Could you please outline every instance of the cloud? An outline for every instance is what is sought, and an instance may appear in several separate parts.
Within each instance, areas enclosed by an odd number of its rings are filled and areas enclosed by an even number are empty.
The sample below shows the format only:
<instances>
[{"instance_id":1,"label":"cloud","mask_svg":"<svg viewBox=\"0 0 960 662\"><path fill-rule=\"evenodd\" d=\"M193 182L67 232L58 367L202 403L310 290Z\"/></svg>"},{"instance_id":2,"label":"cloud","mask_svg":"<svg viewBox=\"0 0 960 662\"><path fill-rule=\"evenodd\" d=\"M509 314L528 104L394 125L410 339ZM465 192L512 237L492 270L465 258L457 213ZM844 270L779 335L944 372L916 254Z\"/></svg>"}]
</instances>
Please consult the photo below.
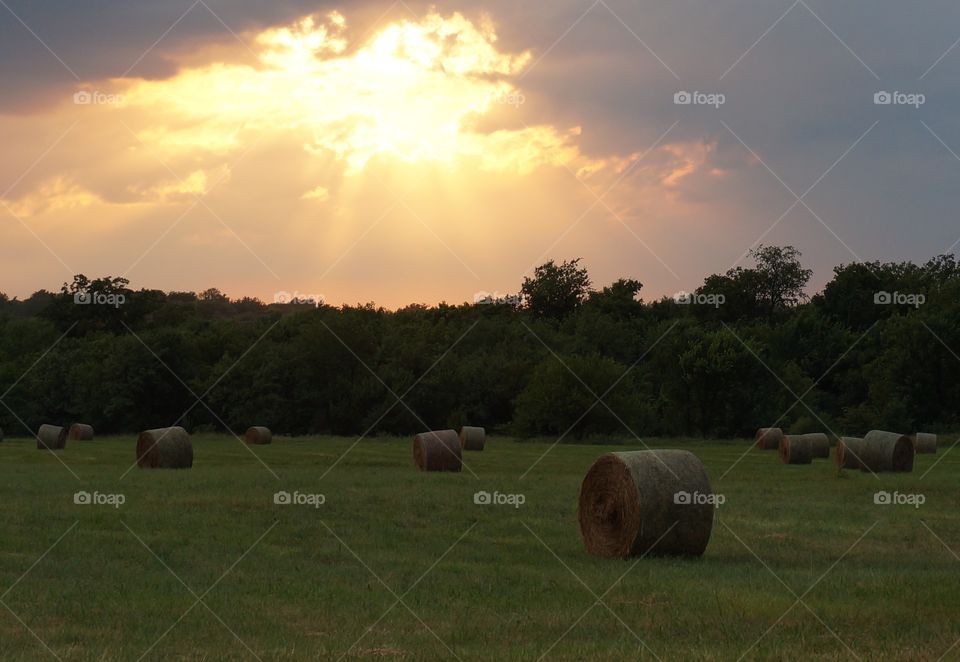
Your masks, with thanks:
<instances>
[{"instance_id":1,"label":"cloud","mask_svg":"<svg viewBox=\"0 0 960 662\"><path fill-rule=\"evenodd\" d=\"M193 258L191 268L170 276L196 288L215 278L225 290L273 292L271 269L300 281L323 277L334 282L285 287L394 301L454 296L462 290L512 291L533 260L583 256L598 282L623 275L641 277L647 294L695 288L704 275L729 268L755 242L797 244L822 284L834 264L855 259L923 259L953 245L956 161L942 143L960 152L960 124L953 110L960 97L952 81L960 62L954 34L960 6L907 6L884 0L868 15L852 6L812 2L788 10L759 0L725 0L693 9L686 3L651 4L612 0L592 7L565 0L536 7L496 0L483 4L453 0L438 15L427 3L251 1L198 4L151 49L191 4L104 1L93 8L58 0L42 5L16 0L7 3L78 74L79 82L14 18L0 19L0 73L9 91L0 101L0 126L7 157L0 164L0 183L17 184L3 197L58 254L78 244L71 233L84 225L84 259L120 272L162 236L157 249L182 250ZM16 222L4 226L0 257L25 292L50 279L8 242L37 249L33 262L48 269L57 262ZM881 89L923 92L929 103L918 109L873 106L873 94ZM678 90L724 93L727 102L719 108L674 105ZM123 105L73 105L76 90L124 95ZM167 288L162 261L150 252L133 272ZM189 252L203 243L220 245L221 261ZM369 264L411 276L383 281ZM104 241L122 255L85 242ZM794 199L816 183L802 206Z\"/></svg>"}]
</instances>

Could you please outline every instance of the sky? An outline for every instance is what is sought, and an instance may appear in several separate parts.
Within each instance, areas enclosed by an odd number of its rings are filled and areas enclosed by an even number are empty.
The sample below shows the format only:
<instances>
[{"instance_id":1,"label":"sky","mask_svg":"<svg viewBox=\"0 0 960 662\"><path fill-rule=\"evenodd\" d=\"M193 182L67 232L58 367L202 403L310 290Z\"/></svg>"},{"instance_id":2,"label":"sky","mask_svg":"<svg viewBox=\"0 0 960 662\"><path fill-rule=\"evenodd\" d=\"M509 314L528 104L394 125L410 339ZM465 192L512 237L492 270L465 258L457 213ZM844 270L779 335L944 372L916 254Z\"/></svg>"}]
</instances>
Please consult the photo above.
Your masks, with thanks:
<instances>
[{"instance_id":1,"label":"sky","mask_svg":"<svg viewBox=\"0 0 960 662\"><path fill-rule=\"evenodd\" d=\"M639 279L645 300L696 288L706 276L750 263L746 252L759 244L795 245L814 274L811 292L830 280L834 265L866 260L924 260L960 247L960 224L954 219L960 180L960 71L960 4L941 0L918 3L739 0L583 0L458 2L290 0L102 0L95 2L0 0L0 291L23 298L39 289L55 290L74 275L127 277L135 288L200 291L214 286L233 297L321 297L330 304L462 303L486 294L509 295L544 261L581 258L597 288L623 277Z\"/></svg>"}]
</instances>

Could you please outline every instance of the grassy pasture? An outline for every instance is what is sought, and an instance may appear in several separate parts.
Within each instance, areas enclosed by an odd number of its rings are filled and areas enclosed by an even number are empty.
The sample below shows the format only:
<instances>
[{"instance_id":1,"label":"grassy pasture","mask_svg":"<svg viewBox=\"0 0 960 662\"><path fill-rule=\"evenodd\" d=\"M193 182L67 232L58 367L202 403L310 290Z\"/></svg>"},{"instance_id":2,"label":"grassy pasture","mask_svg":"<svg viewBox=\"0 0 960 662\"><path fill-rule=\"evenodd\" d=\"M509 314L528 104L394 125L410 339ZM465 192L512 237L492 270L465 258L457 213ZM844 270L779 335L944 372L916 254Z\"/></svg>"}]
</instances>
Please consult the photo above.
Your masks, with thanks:
<instances>
[{"instance_id":1,"label":"grassy pasture","mask_svg":"<svg viewBox=\"0 0 960 662\"><path fill-rule=\"evenodd\" d=\"M689 448L705 462L715 492L724 495L706 554L700 559L609 560L586 556L575 520L579 481L600 453L634 446L575 446L492 438L484 452L465 455L471 474L423 474L413 468L410 439L365 439L344 455L356 440L330 437L278 438L269 446L246 448L231 436L195 435L195 467L186 471L133 470L135 437L110 437L69 445L55 456L35 449L33 440L13 438L0 443L0 660L331 660L342 659L475 660L625 660L960 659L960 472L960 453L919 456L912 475L838 473L831 458L806 466L781 466L774 452L748 451L747 441L650 440L650 447ZM524 505L476 505L477 490L524 495ZM874 493L923 494L924 505L877 505ZM124 496L122 506L73 503L77 491ZM275 504L277 491L324 496L324 504Z\"/></svg>"}]
</instances>

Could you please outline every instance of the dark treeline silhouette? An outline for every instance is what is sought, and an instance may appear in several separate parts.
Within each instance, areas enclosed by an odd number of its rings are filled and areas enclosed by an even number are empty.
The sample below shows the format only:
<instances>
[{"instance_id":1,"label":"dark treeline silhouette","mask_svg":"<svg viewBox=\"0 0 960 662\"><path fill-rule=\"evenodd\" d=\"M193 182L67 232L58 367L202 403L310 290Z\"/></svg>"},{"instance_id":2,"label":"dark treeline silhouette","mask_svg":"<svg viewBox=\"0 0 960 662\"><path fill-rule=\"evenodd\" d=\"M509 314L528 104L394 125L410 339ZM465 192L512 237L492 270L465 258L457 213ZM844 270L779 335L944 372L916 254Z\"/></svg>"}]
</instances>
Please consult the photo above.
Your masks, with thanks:
<instances>
[{"instance_id":1,"label":"dark treeline silhouette","mask_svg":"<svg viewBox=\"0 0 960 662\"><path fill-rule=\"evenodd\" d=\"M696 291L647 303L640 298L642 283L627 278L596 290L578 261L542 264L522 285L518 294L489 303L406 307L393 312L372 306L265 304L255 299L230 300L214 288L200 294L130 289L126 279L77 277L57 294L41 290L23 302L0 295L0 424L9 436L28 436L42 422L87 421L100 432L130 432L178 423L192 430L243 430L250 424L268 425L277 434L409 434L425 429L474 424L521 436L547 435L572 440L602 436L750 436L758 426L776 425L795 432L824 431L855 435L873 429L946 431L960 429L960 267L952 255L936 257L923 266L910 263L856 263L838 267L824 290L809 299L803 294L810 276L792 247L761 247L750 253L754 266L708 277Z\"/></svg>"}]
</instances>

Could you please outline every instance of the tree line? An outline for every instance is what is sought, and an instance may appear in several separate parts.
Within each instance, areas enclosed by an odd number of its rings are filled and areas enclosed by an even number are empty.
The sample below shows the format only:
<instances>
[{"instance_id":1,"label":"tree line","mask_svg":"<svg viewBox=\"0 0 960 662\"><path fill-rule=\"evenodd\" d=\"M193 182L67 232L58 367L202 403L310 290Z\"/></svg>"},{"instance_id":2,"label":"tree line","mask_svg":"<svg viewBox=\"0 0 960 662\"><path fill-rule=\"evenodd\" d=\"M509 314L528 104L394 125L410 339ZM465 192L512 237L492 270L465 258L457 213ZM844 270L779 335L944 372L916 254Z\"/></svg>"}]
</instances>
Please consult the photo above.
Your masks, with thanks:
<instances>
[{"instance_id":1,"label":"tree line","mask_svg":"<svg viewBox=\"0 0 960 662\"><path fill-rule=\"evenodd\" d=\"M644 302L641 281L626 278L596 289L578 260L545 263L523 280L517 295L458 305L412 305L393 311L372 305L344 306L264 303L251 297L233 301L214 288L201 293L132 289L126 278L77 276L57 292L39 291L23 301L0 294L0 422L8 436L26 436L43 423L88 422L100 433L125 433L177 423L193 430L243 431L249 425L266 425L279 434L399 434L471 424L522 437L544 436L590 441L607 435L741 437L772 423L795 432L826 431L857 436L870 429L946 431L960 429L960 266L953 255L937 256L924 264L860 262L835 267L832 280L812 298L804 295L811 275L793 247L761 246L750 253L752 265L709 276L696 291Z\"/></svg>"}]
</instances>

